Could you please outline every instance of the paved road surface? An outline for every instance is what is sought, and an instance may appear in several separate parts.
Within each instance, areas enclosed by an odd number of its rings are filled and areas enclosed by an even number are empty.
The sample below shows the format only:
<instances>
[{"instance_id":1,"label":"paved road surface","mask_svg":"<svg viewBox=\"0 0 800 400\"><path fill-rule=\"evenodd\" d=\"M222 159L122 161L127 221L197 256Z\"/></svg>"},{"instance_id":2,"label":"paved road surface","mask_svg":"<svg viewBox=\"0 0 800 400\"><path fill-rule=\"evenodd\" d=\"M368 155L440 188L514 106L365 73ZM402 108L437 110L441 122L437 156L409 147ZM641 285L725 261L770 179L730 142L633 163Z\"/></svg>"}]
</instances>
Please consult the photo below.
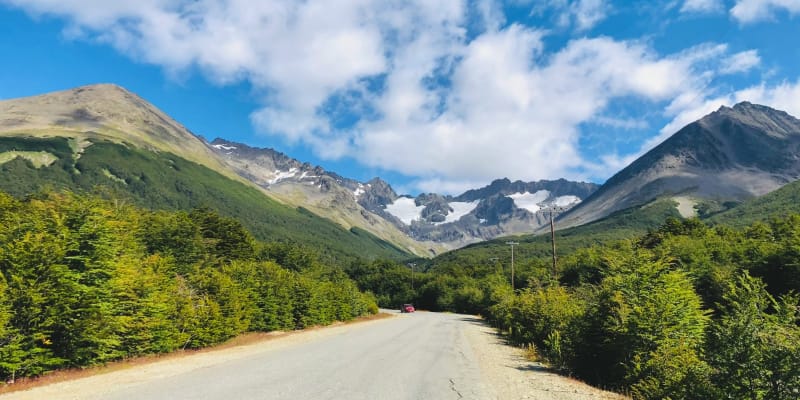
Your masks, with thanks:
<instances>
[{"instance_id":1,"label":"paved road surface","mask_svg":"<svg viewBox=\"0 0 800 400\"><path fill-rule=\"evenodd\" d=\"M469 317L459 315L419 312L369 324L328 337L199 369L175 376L162 378L104 393L96 397L111 400L156 399L370 399L428 399L435 400L488 398L474 355L462 328L471 322Z\"/></svg>"}]
</instances>

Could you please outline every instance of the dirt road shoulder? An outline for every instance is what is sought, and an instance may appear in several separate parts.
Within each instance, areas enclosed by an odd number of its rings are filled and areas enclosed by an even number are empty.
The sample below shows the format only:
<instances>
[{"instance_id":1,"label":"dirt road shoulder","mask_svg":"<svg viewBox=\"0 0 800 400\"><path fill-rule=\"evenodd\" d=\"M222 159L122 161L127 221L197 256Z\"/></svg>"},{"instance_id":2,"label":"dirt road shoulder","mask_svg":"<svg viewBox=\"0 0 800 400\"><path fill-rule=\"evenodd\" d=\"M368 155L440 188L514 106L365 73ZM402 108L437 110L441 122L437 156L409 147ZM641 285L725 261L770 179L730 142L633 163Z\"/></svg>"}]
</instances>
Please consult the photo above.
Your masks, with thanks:
<instances>
[{"instance_id":1,"label":"dirt road shoulder","mask_svg":"<svg viewBox=\"0 0 800 400\"><path fill-rule=\"evenodd\" d=\"M549 371L539 364L526 360L522 350L505 344L495 330L476 318L470 322L466 328L466 335L474 351L484 379L493 390L493 399L512 400L520 399L553 400L605 399L623 400L627 398L619 394L598 389L581 382Z\"/></svg>"}]
</instances>

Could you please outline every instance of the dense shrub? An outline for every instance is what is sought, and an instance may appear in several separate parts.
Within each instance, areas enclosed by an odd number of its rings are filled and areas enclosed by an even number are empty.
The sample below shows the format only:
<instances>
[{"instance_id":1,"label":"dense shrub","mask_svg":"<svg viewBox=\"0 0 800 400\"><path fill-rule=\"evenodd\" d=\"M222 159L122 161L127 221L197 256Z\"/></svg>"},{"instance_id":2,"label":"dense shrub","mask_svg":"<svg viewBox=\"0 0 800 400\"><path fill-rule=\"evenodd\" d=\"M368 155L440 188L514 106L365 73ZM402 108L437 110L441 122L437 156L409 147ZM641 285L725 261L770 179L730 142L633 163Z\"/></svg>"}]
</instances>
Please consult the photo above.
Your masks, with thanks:
<instances>
[{"instance_id":1,"label":"dense shrub","mask_svg":"<svg viewBox=\"0 0 800 400\"><path fill-rule=\"evenodd\" d=\"M50 195L19 201L0 193L0 380L39 375L56 368L85 366L144 354L167 352L183 348L198 348L218 343L244 332L299 328L349 319L377 311L374 298L363 293L344 274L317 261L314 254L303 258L303 249L282 243L280 247L307 263L286 270L259 249L269 247L257 244L238 221L220 216L206 208L187 213L150 212L89 197Z\"/></svg>"}]
</instances>

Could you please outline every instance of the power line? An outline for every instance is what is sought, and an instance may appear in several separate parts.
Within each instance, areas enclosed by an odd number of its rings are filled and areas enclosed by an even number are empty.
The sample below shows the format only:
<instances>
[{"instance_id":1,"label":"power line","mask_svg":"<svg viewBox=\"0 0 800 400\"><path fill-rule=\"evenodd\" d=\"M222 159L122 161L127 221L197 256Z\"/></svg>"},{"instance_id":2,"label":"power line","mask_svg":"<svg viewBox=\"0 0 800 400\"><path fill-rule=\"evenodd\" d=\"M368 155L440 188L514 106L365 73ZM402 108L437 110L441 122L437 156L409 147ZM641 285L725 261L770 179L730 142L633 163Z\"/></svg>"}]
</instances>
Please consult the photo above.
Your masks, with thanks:
<instances>
[{"instance_id":1,"label":"power line","mask_svg":"<svg viewBox=\"0 0 800 400\"><path fill-rule=\"evenodd\" d=\"M411 286L412 292L414 289L414 268L416 265L416 263L410 263L406 264L411 268Z\"/></svg>"}]
</instances>

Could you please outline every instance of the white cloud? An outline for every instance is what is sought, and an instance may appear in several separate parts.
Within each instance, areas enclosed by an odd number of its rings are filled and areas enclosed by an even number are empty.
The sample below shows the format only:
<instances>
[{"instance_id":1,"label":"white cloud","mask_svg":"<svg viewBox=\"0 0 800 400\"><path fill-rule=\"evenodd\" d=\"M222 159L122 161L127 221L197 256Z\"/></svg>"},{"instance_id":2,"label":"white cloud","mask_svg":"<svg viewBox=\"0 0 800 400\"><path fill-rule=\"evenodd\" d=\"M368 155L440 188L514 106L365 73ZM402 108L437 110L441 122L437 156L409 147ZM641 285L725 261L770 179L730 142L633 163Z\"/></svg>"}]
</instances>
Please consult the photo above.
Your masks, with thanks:
<instances>
[{"instance_id":1,"label":"white cloud","mask_svg":"<svg viewBox=\"0 0 800 400\"><path fill-rule=\"evenodd\" d=\"M702 13L704 14L717 12L723 10L724 5L721 0L685 0L680 9L680 13Z\"/></svg>"},{"instance_id":2,"label":"white cloud","mask_svg":"<svg viewBox=\"0 0 800 400\"><path fill-rule=\"evenodd\" d=\"M800 13L800 0L737 0L735 5L731 10L731 15L741 23L751 23L764 20L768 20L772 18L775 12L782 10L786 11L792 15Z\"/></svg>"},{"instance_id":3,"label":"white cloud","mask_svg":"<svg viewBox=\"0 0 800 400\"><path fill-rule=\"evenodd\" d=\"M541 14L547 11L555 12L555 21L558 26L565 28L572 26L579 32L586 31L592 28L605 19L610 11L611 7L607 0L548 0L544 1L532 0L518 0L518 4L533 5L532 14Z\"/></svg>"},{"instance_id":4,"label":"white cloud","mask_svg":"<svg viewBox=\"0 0 800 400\"><path fill-rule=\"evenodd\" d=\"M556 53L544 57L540 31L514 25L502 31L487 33L466 45L461 62L456 65L452 77L452 87L444 102L444 111L440 114L431 113L422 100L413 107L403 108L410 113L362 125L361 132L354 141L359 156L364 162L416 176L444 176L457 181L488 180L513 173L520 179L538 179L557 176L585 178L579 170L590 168L580 157L578 148L579 124L596 119L611 99L631 96L654 102L669 100L681 93L698 85L693 65L717 55L725 49L707 45L672 57L658 57L643 45L602 38L573 40ZM377 101L387 109L397 109L392 95L394 88L390 87L385 97Z\"/></svg>"},{"instance_id":5,"label":"white cloud","mask_svg":"<svg viewBox=\"0 0 800 400\"><path fill-rule=\"evenodd\" d=\"M641 130L648 128L648 121L630 118L618 118L607 116L598 116L589 121L598 125L605 126L617 129L632 130L636 129Z\"/></svg>"},{"instance_id":6,"label":"white cloud","mask_svg":"<svg viewBox=\"0 0 800 400\"><path fill-rule=\"evenodd\" d=\"M483 180L458 180L449 178L445 179L438 177L416 179L406 186L400 186L395 188L398 193L411 193L415 192L428 193L457 194L461 194L468 190L483 187L489 185L493 179Z\"/></svg>"},{"instance_id":7,"label":"white cloud","mask_svg":"<svg viewBox=\"0 0 800 400\"><path fill-rule=\"evenodd\" d=\"M139 60L161 66L174 75L197 67L216 83L249 82L263 97L263 107L252 114L252 121L262 132L311 147L321 158L353 157L363 164L414 176L416 189L454 194L504 176L527 180L562 177L578 179L607 176L633 155L607 155L597 162L582 160L579 147L581 123L599 123L618 128L640 129L642 122L608 118L605 107L616 99L628 99L655 104L671 104L675 124L693 113L706 98L699 94L719 69L728 47L707 43L666 57L658 54L645 44L603 37L574 39L558 48L545 48L543 30L515 24L506 25L497 4L490 1L323 0L254 2L247 0L142 0L136 3L89 0L2 0L36 14L53 15L67 20L74 38L104 42ZM587 29L604 19L610 8L604 1L553 1L547 3L566 16L575 29ZM478 14L483 31L473 38L466 35L469 11ZM369 115L348 126L336 126L337 114L360 114L366 109Z\"/></svg>"},{"instance_id":8,"label":"white cloud","mask_svg":"<svg viewBox=\"0 0 800 400\"><path fill-rule=\"evenodd\" d=\"M731 55L723 60L720 72L724 74L731 74L735 73L746 72L760 64L761 60L757 50L747 50Z\"/></svg>"},{"instance_id":9,"label":"white cloud","mask_svg":"<svg viewBox=\"0 0 800 400\"><path fill-rule=\"evenodd\" d=\"M576 28L580 31L591 29L593 27L598 23L606 18L608 10L608 5L602 0L580 0L572 4L571 11L574 17Z\"/></svg>"}]
</instances>

